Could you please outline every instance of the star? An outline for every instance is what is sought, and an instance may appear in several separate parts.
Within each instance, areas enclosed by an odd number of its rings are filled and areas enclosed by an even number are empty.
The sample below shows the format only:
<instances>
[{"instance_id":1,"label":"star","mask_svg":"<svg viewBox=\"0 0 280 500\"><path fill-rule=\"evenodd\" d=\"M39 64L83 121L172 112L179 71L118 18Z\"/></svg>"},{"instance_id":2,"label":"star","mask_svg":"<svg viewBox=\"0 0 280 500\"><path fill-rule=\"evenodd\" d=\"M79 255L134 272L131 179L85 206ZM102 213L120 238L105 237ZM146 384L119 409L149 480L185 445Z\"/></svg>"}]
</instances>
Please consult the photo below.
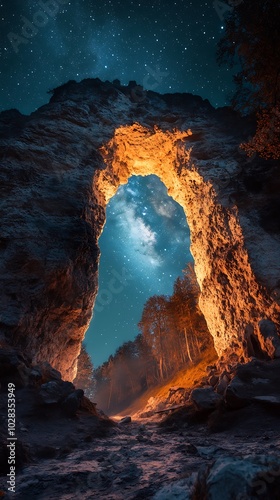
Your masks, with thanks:
<instances>
[{"instance_id":1,"label":"star","mask_svg":"<svg viewBox=\"0 0 280 500\"><path fill-rule=\"evenodd\" d=\"M120 274L124 267L132 277L120 292L113 297L110 303L110 310L105 308L94 316L86 338L87 346L91 345L98 332L103 331L103 337L108 336L108 343L107 355L112 354L123 340L132 340L138 333L137 325L140 319L145 302L154 294L167 295L172 293L174 282L177 276L182 275L182 270L192 258L188 251L189 245L189 233L184 212L178 204L168 196L166 188L156 176L146 177L132 177L126 186L121 187L111 200L107 208L107 221L99 241L101 252L99 290L106 290L112 276L116 271ZM100 363L99 358L106 360L92 346L94 365ZM114 325L117 339L111 339L112 324ZM133 229L140 224L141 232ZM143 200L144 206L145 220L143 214ZM111 251L115 244L115 252Z\"/></svg>"}]
</instances>

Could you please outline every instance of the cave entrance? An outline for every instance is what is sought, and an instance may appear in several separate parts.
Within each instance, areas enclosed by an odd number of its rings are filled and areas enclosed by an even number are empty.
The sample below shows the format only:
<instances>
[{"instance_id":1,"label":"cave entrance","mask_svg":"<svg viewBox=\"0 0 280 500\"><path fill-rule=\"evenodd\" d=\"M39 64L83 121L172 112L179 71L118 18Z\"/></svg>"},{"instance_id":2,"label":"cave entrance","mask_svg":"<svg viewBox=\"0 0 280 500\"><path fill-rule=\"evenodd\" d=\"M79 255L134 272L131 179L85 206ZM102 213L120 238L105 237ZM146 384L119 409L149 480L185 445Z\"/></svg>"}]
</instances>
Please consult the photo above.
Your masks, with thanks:
<instances>
[{"instance_id":1,"label":"cave entrance","mask_svg":"<svg viewBox=\"0 0 280 500\"><path fill-rule=\"evenodd\" d=\"M80 351L82 341L90 323L98 286L98 240L102 233L106 208L111 199L116 193L120 186L125 185L131 177L156 175L166 187L169 195L183 208L189 226L191 238L191 251L194 261L195 273L200 292L199 299L199 307L206 321L208 329L214 340L215 349L218 355L230 359L242 361L245 355L243 343L246 326L251 323L255 326L264 313L266 303L253 273L246 248L237 206L232 206L228 198L219 192L219 179L222 174L220 169L206 160L217 154L212 142L205 144L205 148L197 150L196 145L192 148L190 142L191 131L172 130L170 123L166 121L160 129L153 126L143 126L136 123L116 128L112 134L112 130L102 132L102 138L107 134L107 142L99 141L98 151L92 159L93 167L90 171L92 185L90 189L84 182L84 172L80 174L85 203L81 221L84 237L79 234L80 254L83 259L75 259L74 268L71 272L66 268L64 279L75 297L75 302L71 303L65 314L62 339L64 356L61 360L55 356L54 365L70 378L75 375L76 361ZM63 292L60 282L56 280L56 289ZM79 292L80 301L77 303L75 286ZM256 308L256 296L258 304L262 296L262 305Z\"/></svg>"},{"instance_id":2,"label":"cave entrance","mask_svg":"<svg viewBox=\"0 0 280 500\"><path fill-rule=\"evenodd\" d=\"M188 143L192 134L191 130L180 131L175 129L171 130L169 123L164 130L157 127L145 127L139 124L134 124L117 128L112 139L101 147L100 151L103 158L104 166L95 172L93 187L94 196L100 206L105 210L112 197L116 194L120 186L126 185L131 177L136 176L145 177L151 175L157 176L166 187L168 195L182 207L190 230L191 238L191 252L193 257L197 282L201 292L199 301L199 305L210 332L215 340L215 347L218 354L226 350L229 345L228 339L230 335L220 317L224 312L224 306L220 309L220 301L213 301L212 296L216 289L211 276L212 264L212 258L210 248L209 233L207 229L212 216L216 210L216 201L213 195L213 185L205 181L198 170L192 162L192 148Z\"/></svg>"},{"instance_id":3,"label":"cave entrance","mask_svg":"<svg viewBox=\"0 0 280 500\"><path fill-rule=\"evenodd\" d=\"M16 344L37 363L46 360L59 370L67 381L74 378L82 341L90 323L98 286L99 239L104 223L106 206L121 185L125 185L132 176L156 175L165 185L169 194L184 209L191 235L191 247L200 294L199 305L214 341L217 354L234 363L245 360L244 333L249 323L256 329L264 317L279 325L279 302L275 293L278 281L276 260L277 249L262 231L256 232L259 223L255 212L249 215L249 206L240 206L236 198L244 186L237 181L240 170L240 157L235 147L236 137L228 136L222 129L224 122L218 113L203 114L204 107L196 106L179 109L177 97L160 98L155 95L140 106L125 99L115 103L115 96L109 92L99 113L91 101L95 99L91 92L85 96L91 102L83 108L66 99L66 94L54 96L51 106L52 111L60 108L65 97L66 116L58 116L57 131L55 135L49 133L49 128L42 126L43 149L26 156L33 139L35 122L27 120L22 137L22 147L17 149L17 155L7 142L4 149L7 162L3 164L3 187L9 203L5 205L4 244L3 249L4 282L1 305L1 331L11 344ZM13 206L16 195L21 204L15 207L20 211L20 219L8 207ZM225 166L232 182L221 188ZM274 263L270 273L264 272L269 255ZM10 161L16 171L11 189ZM194 135L186 129L188 123L192 123ZM38 123L44 122L45 115L38 116ZM143 125L133 122L136 114ZM174 130L175 123L183 130ZM19 182L22 176L24 191ZM259 251L269 248L269 252Z\"/></svg>"},{"instance_id":4,"label":"cave entrance","mask_svg":"<svg viewBox=\"0 0 280 500\"><path fill-rule=\"evenodd\" d=\"M121 186L106 207L106 223L99 241L101 256L99 267L99 290L95 303L93 317L86 336L86 346L95 367L103 363L125 342L132 340L139 334L138 323L141 318L145 302L153 295L172 295L175 281L178 276L183 277L182 270L193 260L190 251L190 236L184 211L167 193L167 189L156 175L132 176L126 185Z\"/></svg>"}]
</instances>

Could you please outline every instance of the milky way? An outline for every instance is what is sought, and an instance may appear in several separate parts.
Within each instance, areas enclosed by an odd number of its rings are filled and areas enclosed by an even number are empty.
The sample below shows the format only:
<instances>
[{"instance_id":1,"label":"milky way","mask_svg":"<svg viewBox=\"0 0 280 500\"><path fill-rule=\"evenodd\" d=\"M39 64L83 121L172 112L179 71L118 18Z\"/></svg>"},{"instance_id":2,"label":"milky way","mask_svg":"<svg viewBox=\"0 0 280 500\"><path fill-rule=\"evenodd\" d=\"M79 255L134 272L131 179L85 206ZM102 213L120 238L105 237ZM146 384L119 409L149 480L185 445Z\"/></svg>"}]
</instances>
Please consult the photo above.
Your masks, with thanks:
<instances>
[{"instance_id":1,"label":"milky way","mask_svg":"<svg viewBox=\"0 0 280 500\"><path fill-rule=\"evenodd\" d=\"M1 88L0 109L15 107L27 114L48 100L47 91L71 79L80 80L87 77L98 77L111 80L118 78L125 84L130 80L135 80L146 88L160 92L191 92L209 99L214 106L223 105L231 86L231 76L225 68L221 69L217 66L215 56L216 44L222 32L223 24L223 16L212 1L207 2L178 0L174 2L158 0L145 1L109 0L101 1L83 0L4 0L0 1L0 57L1 61L0 74Z\"/></svg>"},{"instance_id":2,"label":"milky way","mask_svg":"<svg viewBox=\"0 0 280 500\"><path fill-rule=\"evenodd\" d=\"M86 344L96 366L106 359L122 342L133 339L138 333L137 324L140 320L144 303L151 296L155 294L171 295L175 279L192 259L189 250L190 242L189 231L183 209L168 196L166 188L156 176L132 177L126 186L122 186L107 207L107 222L100 240L101 255L99 293L96 302L94 316L86 338ZM97 351L96 345L100 346Z\"/></svg>"}]
</instances>

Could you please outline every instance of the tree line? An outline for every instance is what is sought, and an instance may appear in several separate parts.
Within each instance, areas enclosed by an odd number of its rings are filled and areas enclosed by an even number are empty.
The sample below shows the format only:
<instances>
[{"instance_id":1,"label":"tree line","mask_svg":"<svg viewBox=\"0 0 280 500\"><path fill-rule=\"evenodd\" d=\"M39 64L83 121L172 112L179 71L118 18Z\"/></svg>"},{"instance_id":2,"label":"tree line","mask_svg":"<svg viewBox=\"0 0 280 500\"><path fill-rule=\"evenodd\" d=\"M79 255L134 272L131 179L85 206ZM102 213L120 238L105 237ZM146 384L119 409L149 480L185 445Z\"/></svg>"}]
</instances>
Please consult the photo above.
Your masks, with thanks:
<instances>
[{"instance_id":1,"label":"tree line","mask_svg":"<svg viewBox=\"0 0 280 500\"><path fill-rule=\"evenodd\" d=\"M199 290L193 267L191 264L185 269L182 277L178 277L175 282L172 296L157 295L150 297L145 304L139 325L139 333L135 340L126 342L118 348L115 354L93 372L95 384L95 402L106 412L118 411L127 406L149 388L161 384L179 370L198 361L203 352L212 341L205 320L198 306Z\"/></svg>"}]
</instances>

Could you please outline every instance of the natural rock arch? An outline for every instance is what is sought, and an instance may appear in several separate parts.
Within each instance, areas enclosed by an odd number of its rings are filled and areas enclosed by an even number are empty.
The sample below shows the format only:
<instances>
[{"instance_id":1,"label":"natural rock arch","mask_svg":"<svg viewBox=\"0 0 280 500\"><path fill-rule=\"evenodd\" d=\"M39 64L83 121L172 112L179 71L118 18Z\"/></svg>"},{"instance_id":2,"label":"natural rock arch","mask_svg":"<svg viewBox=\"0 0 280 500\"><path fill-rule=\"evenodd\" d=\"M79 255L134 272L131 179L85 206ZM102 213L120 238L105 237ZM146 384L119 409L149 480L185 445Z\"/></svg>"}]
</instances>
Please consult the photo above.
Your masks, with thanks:
<instances>
[{"instance_id":1,"label":"natural rock arch","mask_svg":"<svg viewBox=\"0 0 280 500\"><path fill-rule=\"evenodd\" d=\"M206 181L192 163L191 156L191 148L187 148L187 140L192 134L191 130L184 132L175 130L165 132L157 128L148 129L138 124L117 128L112 140L101 149L107 169L97 172L94 186L106 205L121 184L125 184L132 175L157 175L166 186L170 196L182 206L186 215L191 234L191 250L195 263L195 269L201 292L200 305L214 340L215 347L219 356L231 352L244 361L247 355L245 341L244 343L246 327L253 324L257 327L259 321L268 315L273 315L273 307L267 312L268 303L252 271L239 220L237 206L224 207L218 202L217 193L210 182Z\"/></svg>"},{"instance_id":2,"label":"natural rock arch","mask_svg":"<svg viewBox=\"0 0 280 500\"><path fill-rule=\"evenodd\" d=\"M82 341L90 321L97 289L99 251L97 242L104 226L106 205L121 184L126 183L130 176L155 174L164 182L170 194L184 209L191 232L191 250L194 257L196 274L201 291L200 304L218 354L243 360L247 358L246 332L250 324L251 335L259 335L258 323L264 319L271 319L279 328L280 308L271 291L277 287L280 265L275 258L280 243L270 239L251 217L247 207L238 202L238 176L242 159L237 147L240 137L238 118L227 111L216 113L206 101L189 95L161 96L150 92L145 102L134 102L127 87L121 88L95 79L78 83L72 82L56 90L50 103L27 118L14 111L2 113L0 123L4 131L1 179L5 199L1 207L3 218L0 246L2 260L1 275L0 329L2 341L17 345L35 361L47 360L68 379L75 377L76 361ZM260 260L255 244L269 241L268 254ZM266 259L273 258L273 272L265 274ZM228 132L228 114L236 129L235 136ZM258 234L252 241L252 230Z\"/></svg>"}]
</instances>

